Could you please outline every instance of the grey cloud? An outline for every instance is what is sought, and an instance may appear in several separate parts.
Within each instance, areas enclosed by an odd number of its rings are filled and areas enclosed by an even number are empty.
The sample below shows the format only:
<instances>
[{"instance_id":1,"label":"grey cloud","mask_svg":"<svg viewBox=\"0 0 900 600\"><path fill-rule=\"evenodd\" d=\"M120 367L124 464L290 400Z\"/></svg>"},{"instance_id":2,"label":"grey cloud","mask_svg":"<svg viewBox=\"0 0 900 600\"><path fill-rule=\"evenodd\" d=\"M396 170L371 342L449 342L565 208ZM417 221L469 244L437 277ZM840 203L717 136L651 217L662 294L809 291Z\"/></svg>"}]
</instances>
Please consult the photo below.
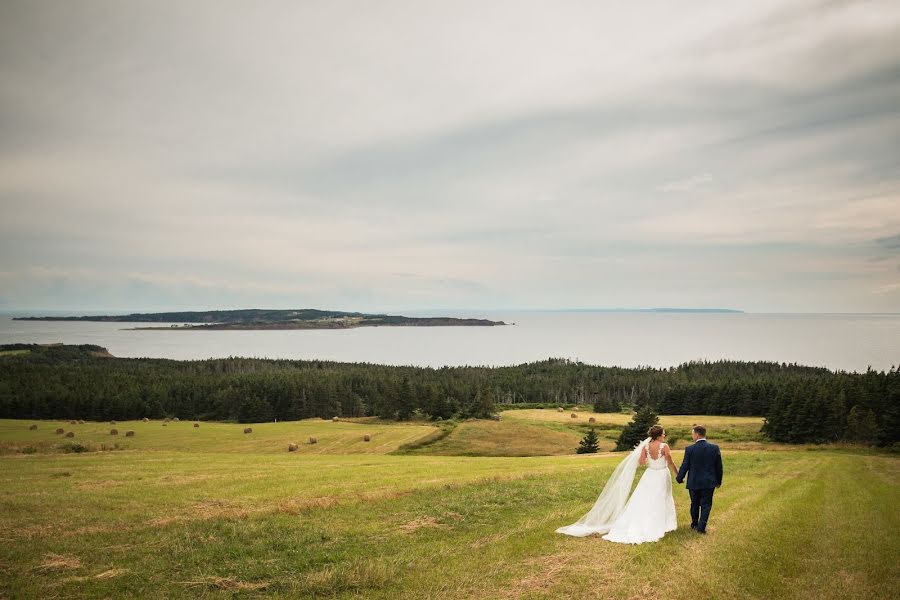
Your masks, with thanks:
<instances>
[{"instance_id":1,"label":"grey cloud","mask_svg":"<svg viewBox=\"0 0 900 600\"><path fill-rule=\"evenodd\" d=\"M7 301L35 303L53 296L84 304L101 294L125 305L143 296L163 305L215 298L218 285L224 301L283 300L298 294L333 303L395 304L407 296L425 305L500 304L507 298L533 305L554 301L550 287L588 295L611 290L646 295L633 303L668 304L664 297L651 299L660 270L692 264L697 303L733 284L748 301L732 303L765 309L772 297L794 294L796 305L830 309L837 298L861 301L896 278L891 261L898 247L890 204L900 198L900 49L900 16L889 2L873 3L879 23L856 19L853 6L835 2L800 2L699 8L693 19L661 24L659 14L684 8L665 3L636 16L634 36L616 37L619 13L593 3L532 9L561 22L599 24L587 34L488 27L496 14L473 4L435 14L416 3L394 4L388 34L370 25L385 9L318 4L193 4L180 7L87 2L81 6L6 2L0 12L0 169L0 207L7 218L0 225L0 271L14 274ZM60 273L80 268L109 276L96 290ZM102 166L67 180L59 174L84 158ZM890 291L865 306L884 310L900 299ZM492 35L458 40L456 35L482 26ZM527 11L509 11L508 19L528 27ZM227 218L227 235L216 229L209 216ZM20 174L17 160L33 167L32 180ZM284 279L309 281L310 287L285 287ZM327 25L315 33L301 29L307 22ZM584 281L594 268L608 278ZM813 275L793 279L795 266ZM278 6L279 24L265 16Z\"/></svg>"}]
</instances>

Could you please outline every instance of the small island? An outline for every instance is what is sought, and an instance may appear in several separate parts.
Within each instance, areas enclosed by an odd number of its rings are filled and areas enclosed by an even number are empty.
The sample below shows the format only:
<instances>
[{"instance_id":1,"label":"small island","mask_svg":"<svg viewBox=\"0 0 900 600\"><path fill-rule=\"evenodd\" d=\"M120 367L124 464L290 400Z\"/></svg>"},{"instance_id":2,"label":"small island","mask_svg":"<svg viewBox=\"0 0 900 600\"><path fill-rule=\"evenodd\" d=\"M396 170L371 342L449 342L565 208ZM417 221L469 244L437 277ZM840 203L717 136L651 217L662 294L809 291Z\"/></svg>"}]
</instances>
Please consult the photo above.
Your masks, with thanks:
<instances>
[{"instance_id":1,"label":"small island","mask_svg":"<svg viewBox=\"0 0 900 600\"><path fill-rule=\"evenodd\" d=\"M135 330L282 330L305 329L345 329L370 326L490 326L507 325L502 321L472 318L432 317L411 317L395 315L320 310L316 309L273 310L265 309L242 309L236 310L192 311L184 312L140 313L121 315L16 317L15 320L34 321L72 321L146 323L176 323L180 325L136 327Z\"/></svg>"}]
</instances>

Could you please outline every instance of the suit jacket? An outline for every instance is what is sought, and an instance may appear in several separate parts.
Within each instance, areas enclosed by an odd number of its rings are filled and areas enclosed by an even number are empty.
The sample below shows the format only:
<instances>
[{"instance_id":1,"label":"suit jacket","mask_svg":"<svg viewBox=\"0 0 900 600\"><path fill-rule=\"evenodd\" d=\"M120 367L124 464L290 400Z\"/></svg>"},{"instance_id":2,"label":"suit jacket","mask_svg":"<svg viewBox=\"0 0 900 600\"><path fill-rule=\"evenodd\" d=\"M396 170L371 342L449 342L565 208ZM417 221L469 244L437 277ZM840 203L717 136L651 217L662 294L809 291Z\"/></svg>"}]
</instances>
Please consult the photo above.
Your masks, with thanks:
<instances>
[{"instance_id":1,"label":"suit jacket","mask_svg":"<svg viewBox=\"0 0 900 600\"><path fill-rule=\"evenodd\" d=\"M721 486L723 475L723 470L721 454L718 446L702 439L685 449L684 458L676 478L677 483L681 483L684 479L685 474L687 474L687 489L709 489Z\"/></svg>"}]
</instances>

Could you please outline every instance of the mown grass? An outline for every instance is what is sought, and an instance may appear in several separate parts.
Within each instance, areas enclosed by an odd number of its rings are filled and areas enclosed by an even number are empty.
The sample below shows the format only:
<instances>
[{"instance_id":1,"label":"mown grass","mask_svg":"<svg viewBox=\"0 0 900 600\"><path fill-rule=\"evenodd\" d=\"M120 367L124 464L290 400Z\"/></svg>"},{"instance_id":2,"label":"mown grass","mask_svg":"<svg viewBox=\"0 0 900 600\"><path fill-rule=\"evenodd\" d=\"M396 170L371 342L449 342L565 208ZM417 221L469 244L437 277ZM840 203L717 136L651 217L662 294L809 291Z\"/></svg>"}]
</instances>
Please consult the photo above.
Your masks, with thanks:
<instances>
[{"instance_id":1,"label":"mown grass","mask_svg":"<svg viewBox=\"0 0 900 600\"><path fill-rule=\"evenodd\" d=\"M495 457L292 454L264 450L243 453L208 450L198 436L196 451L180 442L176 451L155 447L103 453L0 455L0 597L31 598L72 597L157 598L195 597L478 598L894 598L897 583L900 459L864 451L798 448L777 452L725 451L725 483L717 493L708 535L702 538L688 529L688 496L681 486L675 492L680 528L658 543L624 547L595 538L574 539L554 533L555 527L575 521L590 505L622 455Z\"/></svg>"},{"instance_id":2,"label":"mown grass","mask_svg":"<svg viewBox=\"0 0 900 600\"><path fill-rule=\"evenodd\" d=\"M171 421L165 424L160 420L149 421L92 422L71 425L68 421L31 421L0 419L0 452L19 452L28 447L40 452L58 450L65 444L73 442L99 449L101 444L136 450L173 450L195 452L265 453L287 452L288 443L297 443L299 454L383 454L436 431L434 426L423 424L390 424L364 419L334 421L317 419L276 423L246 424L203 422L196 429L191 421ZM74 438L66 438L53 432L58 428L76 433ZM127 430L135 431L135 437L124 437ZM317 437L317 444L309 444L309 437ZM250 427L253 433L243 434L244 427ZM29 430L30 424L38 424L38 430ZM118 435L110 435L110 429L117 429ZM370 434L370 442L363 439L366 434Z\"/></svg>"},{"instance_id":3,"label":"mown grass","mask_svg":"<svg viewBox=\"0 0 900 600\"><path fill-rule=\"evenodd\" d=\"M682 446L690 441L690 430L693 424L699 423L707 426L709 439L726 446L750 448L765 444L765 439L760 430L763 424L762 417L748 417L697 415L660 415L660 424L665 427L670 438L676 438ZM523 423L539 424L557 429L564 428L586 431L591 425L588 420L594 417L598 434L605 438L615 440L622 427L632 420L631 414L621 413L596 413L589 411L560 411L549 409L523 409L502 411L501 417L507 421Z\"/></svg>"},{"instance_id":4,"label":"mown grass","mask_svg":"<svg viewBox=\"0 0 900 600\"><path fill-rule=\"evenodd\" d=\"M469 420L461 423L446 435L431 443L409 450L409 454L445 455L450 456L523 456L561 455L574 453L581 436L571 429L556 430L536 424L486 420ZM608 448L600 448L610 450L614 444L607 444Z\"/></svg>"}]
</instances>

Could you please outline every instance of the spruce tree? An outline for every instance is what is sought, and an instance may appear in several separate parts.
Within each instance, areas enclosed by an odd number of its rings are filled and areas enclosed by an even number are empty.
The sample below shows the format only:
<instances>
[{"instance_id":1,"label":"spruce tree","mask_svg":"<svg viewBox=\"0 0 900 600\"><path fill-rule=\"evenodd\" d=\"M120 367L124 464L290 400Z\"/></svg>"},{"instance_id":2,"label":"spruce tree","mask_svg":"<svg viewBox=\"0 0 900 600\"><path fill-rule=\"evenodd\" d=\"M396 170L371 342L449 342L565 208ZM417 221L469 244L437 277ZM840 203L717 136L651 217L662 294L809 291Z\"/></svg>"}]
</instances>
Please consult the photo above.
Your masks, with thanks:
<instances>
[{"instance_id":1,"label":"spruce tree","mask_svg":"<svg viewBox=\"0 0 900 600\"><path fill-rule=\"evenodd\" d=\"M599 438L596 433L594 427L591 427L587 434L582 439L576 451L577 454L592 453L597 453L599 449Z\"/></svg>"},{"instance_id":2,"label":"spruce tree","mask_svg":"<svg viewBox=\"0 0 900 600\"><path fill-rule=\"evenodd\" d=\"M860 443L870 444L876 441L878 434L878 428L876 419L874 413L868 409L864 409L859 406L855 406L850 410L847 421L846 439Z\"/></svg>"},{"instance_id":3,"label":"spruce tree","mask_svg":"<svg viewBox=\"0 0 900 600\"><path fill-rule=\"evenodd\" d=\"M618 439L615 451L631 450L640 442L647 437L647 432L650 427L658 423L659 418L650 406L644 406L634 415L633 420L626 425Z\"/></svg>"}]
</instances>

